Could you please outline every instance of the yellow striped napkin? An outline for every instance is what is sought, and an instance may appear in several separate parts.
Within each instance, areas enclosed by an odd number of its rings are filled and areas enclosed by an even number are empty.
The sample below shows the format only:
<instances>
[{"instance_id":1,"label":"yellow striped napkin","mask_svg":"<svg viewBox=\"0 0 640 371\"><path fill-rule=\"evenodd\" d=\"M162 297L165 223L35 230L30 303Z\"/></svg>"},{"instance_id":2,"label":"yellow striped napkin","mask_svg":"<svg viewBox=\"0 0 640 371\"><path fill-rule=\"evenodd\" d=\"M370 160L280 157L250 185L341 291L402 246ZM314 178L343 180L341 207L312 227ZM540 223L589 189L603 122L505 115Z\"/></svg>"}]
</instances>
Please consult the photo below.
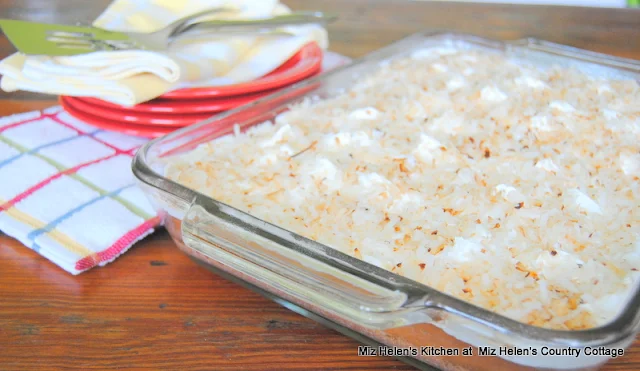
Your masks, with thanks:
<instances>
[{"instance_id":1,"label":"yellow striped napkin","mask_svg":"<svg viewBox=\"0 0 640 371\"><path fill-rule=\"evenodd\" d=\"M95 97L121 105L130 106L153 99L169 91L186 87L229 85L253 80L271 72L295 54L301 47L310 42L315 42L325 50L329 44L326 29L315 25L285 27L294 36L220 37L184 39L164 52L123 51L96 52L82 55L65 57L28 56L19 53L14 54L0 62L0 89L9 92L21 90L58 95ZM253 19L290 13L290 9L275 0L115 0L93 24L97 27L117 31L152 32L182 17L215 7L231 9L209 18L224 19Z\"/></svg>"}]
</instances>

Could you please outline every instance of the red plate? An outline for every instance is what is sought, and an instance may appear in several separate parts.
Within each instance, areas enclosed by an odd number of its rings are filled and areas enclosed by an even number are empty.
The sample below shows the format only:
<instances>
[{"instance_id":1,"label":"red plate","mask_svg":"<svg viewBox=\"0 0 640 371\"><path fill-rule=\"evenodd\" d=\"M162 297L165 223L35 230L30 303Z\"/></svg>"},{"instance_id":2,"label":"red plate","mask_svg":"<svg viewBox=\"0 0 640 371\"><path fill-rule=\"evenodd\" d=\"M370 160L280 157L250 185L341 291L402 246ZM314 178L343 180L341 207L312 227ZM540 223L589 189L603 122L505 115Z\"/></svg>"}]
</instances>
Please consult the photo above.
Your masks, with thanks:
<instances>
[{"instance_id":1,"label":"red plate","mask_svg":"<svg viewBox=\"0 0 640 371\"><path fill-rule=\"evenodd\" d=\"M191 101L169 100L163 100L159 99L129 107L122 106L98 99L94 98L77 98L75 99L94 106L98 106L106 108L110 110L119 110L129 112L145 113L170 114L216 113L232 109L260 98L278 90L270 90L268 91L245 95L224 98Z\"/></svg>"},{"instance_id":2,"label":"red plate","mask_svg":"<svg viewBox=\"0 0 640 371\"><path fill-rule=\"evenodd\" d=\"M309 43L303 47L300 51L277 69L265 76L259 79L245 83L226 86L181 89L164 94L160 98L164 99L179 100L188 100L241 95L279 88L296 82L319 72L322 66L323 52L321 48L315 43Z\"/></svg>"},{"instance_id":3,"label":"red plate","mask_svg":"<svg viewBox=\"0 0 640 371\"><path fill-rule=\"evenodd\" d=\"M60 98L72 105L77 109L92 116L106 119L123 123L128 123L136 125L164 126L175 127L183 127L206 119L212 116L214 113L206 114L185 114L175 115L169 114L128 111L115 108L107 108L91 104L77 98L65 96Z\"/></svg>"},{"instance_id":4,"label":"red plate","mask_svg":"<svg viewBox=\"0 0 640 371\"><path fill-rule=\"evenodd\" d=\"M128 123L124 123L107 119L96 117L84 112L76 107L65 99L61 97L60 102L65 111L69 113L72 116L90 125L92 125L102 129L119 132L124 134L152 138L163 136L177 129L177 127L157 126L149 126L133 125Z\"/></svg>"}]
</instances>

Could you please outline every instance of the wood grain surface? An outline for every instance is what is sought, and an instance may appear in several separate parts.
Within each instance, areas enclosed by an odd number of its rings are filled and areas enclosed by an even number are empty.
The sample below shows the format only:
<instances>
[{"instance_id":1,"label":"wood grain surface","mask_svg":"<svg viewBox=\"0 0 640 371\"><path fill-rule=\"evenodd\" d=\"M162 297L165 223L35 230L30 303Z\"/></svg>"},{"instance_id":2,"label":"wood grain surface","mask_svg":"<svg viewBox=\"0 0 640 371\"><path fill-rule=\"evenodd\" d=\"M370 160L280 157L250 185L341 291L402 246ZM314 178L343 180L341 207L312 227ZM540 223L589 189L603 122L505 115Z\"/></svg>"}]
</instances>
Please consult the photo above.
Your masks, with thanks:
<instances>
[{"instance_id":1,"label":"wood grain surface","mask_svg":"<svg viewBox=\"0 0 640 371\"><path fill-rule=\"evenodd\" d=\"M73 277L11 238L0 234L0 370L49 370L56 369L251 370L411 370L409 366L390 358L357 357L358 343L217 276L196 265L176 249L163 229L139 244L114 263ZM640 59L640 10L604 9L381 0L284 0L294 9L316 9L338 13L341 19L329 28L333 50L352 57L358 57L414 32L427 29L447 29L500 39L534 37L624 57ZM91 22L109 3L103 0L0 0L1 17L71 24ZM55 104L55 97L26 93L0 94L0 116L48 107ZM623 356L609 363L604 370L640 370L640 341ZM3 35L0 39L0 58L14 51Z\"/></svg>"}]
</instances>

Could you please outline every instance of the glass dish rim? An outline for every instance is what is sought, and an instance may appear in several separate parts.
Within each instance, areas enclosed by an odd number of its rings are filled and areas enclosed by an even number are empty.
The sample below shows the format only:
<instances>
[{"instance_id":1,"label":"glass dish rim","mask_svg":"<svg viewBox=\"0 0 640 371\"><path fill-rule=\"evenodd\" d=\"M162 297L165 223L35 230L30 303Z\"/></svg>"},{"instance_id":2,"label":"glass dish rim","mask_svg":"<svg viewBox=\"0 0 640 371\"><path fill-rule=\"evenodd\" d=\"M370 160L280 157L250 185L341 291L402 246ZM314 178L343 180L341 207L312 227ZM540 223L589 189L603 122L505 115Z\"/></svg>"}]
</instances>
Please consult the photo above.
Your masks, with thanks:
<instances>
[{"instance_id":1,"label":"glass dish rim","mask_svg":"<svg viewBox=\"0 0 640 371\"><path fill-rule=\"evenodd\" d=\"M173 139L233 115L247 111L259 105L273 101L299 89L313 85L329 79L336 74L370 62L379 61L380 56L392 48L405 43L439 37L477 44L481 44L504 50L513 47L519 47L602 65L623 70L629 70L640 75L640 61L612 56L533 38L525 38L512 41L500 41L463 33L436 30L415 33L374 51L346 65L299 83L240 107L214 116L201 122L181 129L148 142L137 151L132 163L132 170L136 178L145 185L162 191L191 205L200 205L209 210L215 208L221 213L219 206L230 209L256 224L256 228L265 223L285 232L285 229L262 220L202 194L171 180L158 173L148 164L147 157L149 150L162 141ZM337 254L331 258L339 259L358 268L359 272L348 273L371 282L375 276L363 270L375 271L377 276L401 283L403 288L415 289L438 304L431 306L449 313L460 315L475 322L485 324L505 334L523 337L530 340L549 341L558 346L582 346L614 344L635 335L640 325L640 285L630 292L624 309L611 321L601 326L584 330L558 330L544 328L523 323L480 307L404 277L374 266L333 249ZM327 249L331 248L290 232L298 238L314 243ZM324 262L336 266L330 259L320 259ZM302 249L303 253L313 259L318 259ZM310 94L306 92L295 98L299 99ZM425 301L424 308L430 308L429 303ZM236 219L229 214L225 214L230 219Z\"/></svg>"}]
</instances>

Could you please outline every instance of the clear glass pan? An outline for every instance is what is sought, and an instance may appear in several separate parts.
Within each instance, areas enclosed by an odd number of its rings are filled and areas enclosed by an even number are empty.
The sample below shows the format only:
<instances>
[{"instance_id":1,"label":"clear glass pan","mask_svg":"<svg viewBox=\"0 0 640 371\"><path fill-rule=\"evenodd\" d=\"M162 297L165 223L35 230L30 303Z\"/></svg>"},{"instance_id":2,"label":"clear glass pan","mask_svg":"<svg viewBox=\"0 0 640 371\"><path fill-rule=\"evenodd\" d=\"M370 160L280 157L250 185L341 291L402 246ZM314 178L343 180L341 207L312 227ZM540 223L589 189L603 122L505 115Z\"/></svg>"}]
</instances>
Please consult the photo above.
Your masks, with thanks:
<instances>
[{"instance_id":1,"label":"clear glass pan","mask_svg":"<svg viewBox=\"0 0 640 371\"><path fill-rule=\"evenodd\" d=\"M602 327L580 331L558 331L527 325L483 309L362 261L258 219L165 178L164 169L168 157L188 151L200 144L232 132L234 123L244 128L270 120L306 96L330 97L351 86L360 76L376 69L382 61L407 55L421 48L448 45L457 47L491 49L534 63L572 66L598 76L624 76L640 80L640 63L533 39L503 42L450 33L418 33L377 51L347 66L293 86L283 91L150 142L137 153L133 163L133 171L155 206L164 213L166 226L179 247L197 261L224 275L255 289L294 310L316 319L364 342L400 347L414 347L419 353L406 359L416 367L467 370L551 369L558 370L596 369L611 357L584 354L591 349L601 347L617 351L630 345L640 329L640 287L636 287L616 319ZM580 355L545 357L539 355L547 348L566 349L581 349ZM508 356L499 352L500 347L536 350L537 356ZM439 356L423 346L454 348L459 350L459 356ZM477 347L488 346L498 350L496 355L480 356ZM462 356L462 348L474 346L472 357Z\"/></svg>"}]
</instances>

